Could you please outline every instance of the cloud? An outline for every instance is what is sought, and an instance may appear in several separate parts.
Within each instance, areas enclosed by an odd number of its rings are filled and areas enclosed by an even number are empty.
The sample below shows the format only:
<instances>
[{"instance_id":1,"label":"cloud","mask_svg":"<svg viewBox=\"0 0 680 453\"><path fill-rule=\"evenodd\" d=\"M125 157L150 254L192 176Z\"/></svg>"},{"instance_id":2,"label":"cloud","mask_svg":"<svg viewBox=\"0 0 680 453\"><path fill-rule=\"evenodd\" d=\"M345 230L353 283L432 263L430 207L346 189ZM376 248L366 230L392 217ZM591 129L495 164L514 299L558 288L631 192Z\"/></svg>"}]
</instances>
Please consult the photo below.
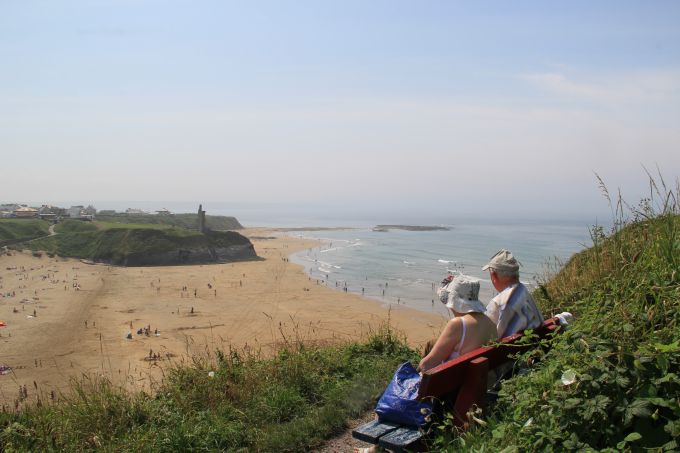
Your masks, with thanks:
<instances>
[{"instance_id":1,"label":"cloud","mask_svg":"<svg viewBox=\"0 0 680 453\"><path fill-rule=\"evenodd\" d=\"M574 100L606 105L626 103L662 103L677 102L680 98L680 69L671 69L637 72L605 76L588 77L568 75L564 72L543 72L523 74L518 77L543 91L543 92Z\"/></svg>"}]
</instances>

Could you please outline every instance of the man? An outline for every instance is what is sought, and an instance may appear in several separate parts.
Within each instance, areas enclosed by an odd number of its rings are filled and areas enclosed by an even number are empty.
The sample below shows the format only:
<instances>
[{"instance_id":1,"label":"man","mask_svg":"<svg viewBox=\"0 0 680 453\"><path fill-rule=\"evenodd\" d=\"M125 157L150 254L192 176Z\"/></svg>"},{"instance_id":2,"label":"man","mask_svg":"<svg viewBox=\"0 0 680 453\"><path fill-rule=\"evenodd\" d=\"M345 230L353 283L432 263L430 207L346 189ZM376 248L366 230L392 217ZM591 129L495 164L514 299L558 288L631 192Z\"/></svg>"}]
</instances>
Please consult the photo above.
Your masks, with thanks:
<instances>
[{"instance_id":1,"label":"man","mask_svg":"<svg viewBox=\"0 0 680 453\"><path fill-rule=\"evenodd\" d=\"M519 270L520 264L508 250L502 249L492 257L488 263L481 270L489 270L491 281L494 287L499 293L487 306L485 314L496 324L499 339L527 329L537 328L543 323L544 319L527 288L519 280Z\"/></svg>"}]
</instances>

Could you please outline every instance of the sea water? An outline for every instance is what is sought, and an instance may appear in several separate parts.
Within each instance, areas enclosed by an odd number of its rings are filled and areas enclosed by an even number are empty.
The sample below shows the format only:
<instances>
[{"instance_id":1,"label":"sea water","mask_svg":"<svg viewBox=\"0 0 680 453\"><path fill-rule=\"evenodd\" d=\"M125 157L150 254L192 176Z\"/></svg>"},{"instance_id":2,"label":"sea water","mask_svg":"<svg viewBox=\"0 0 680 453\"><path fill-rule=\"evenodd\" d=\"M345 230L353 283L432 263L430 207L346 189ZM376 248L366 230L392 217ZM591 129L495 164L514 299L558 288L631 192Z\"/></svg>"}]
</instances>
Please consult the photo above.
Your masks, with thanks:
<instances>
[{"instance_id":1,"label":"sea water","mask_svg":"<svg viewBox=\"0 0 680 453\"><path fill-rule=\"evenodd\" d=\"M320 245L294 254L290 261L303 265L311 280L335 289L360 294L388 305L411 307L420 310L446 314L446 310L437 298L436 292L442 279L449 273L462 273L478 278L481 284L480 298L485 303L496 294L490 282L488 272L480 270L499 249L504 248L512 251L521 264L521 280L528 285L535 285L558 263L564 261L587 245L589 235L587 227L573 224L501 223L462 223L452 225L446 231L411 231L392 229L386 232L374 231L370 228L296 232L296 236L318 240Z\"/></svg>"}]
</instances>

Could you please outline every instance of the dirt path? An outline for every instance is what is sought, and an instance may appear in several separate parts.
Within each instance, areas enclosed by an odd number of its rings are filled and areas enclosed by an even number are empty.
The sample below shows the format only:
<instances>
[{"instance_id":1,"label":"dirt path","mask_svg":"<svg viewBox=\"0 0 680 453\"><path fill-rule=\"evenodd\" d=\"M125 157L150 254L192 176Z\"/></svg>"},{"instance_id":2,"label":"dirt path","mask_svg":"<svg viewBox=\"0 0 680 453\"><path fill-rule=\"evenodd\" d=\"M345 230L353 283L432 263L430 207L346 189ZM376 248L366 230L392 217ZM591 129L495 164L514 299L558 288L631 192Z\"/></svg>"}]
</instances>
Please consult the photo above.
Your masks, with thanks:
<instances>
[{"instance_id":1,"label":"dirt path","mask_svg":"<svg viewBox=\"0 0 680 453\"><path fill-rule=\"evenodd\" d=\"M372 444L357 440L352 437L351 433L354 428L370 421L375 417L373 410L365 412L360 418L348 422L348 428L341 434L328 440L323 446L312 451L316 453L343 453L352 452L355 447L363 448L372 446Z\"/></svg>"}]
</instances>

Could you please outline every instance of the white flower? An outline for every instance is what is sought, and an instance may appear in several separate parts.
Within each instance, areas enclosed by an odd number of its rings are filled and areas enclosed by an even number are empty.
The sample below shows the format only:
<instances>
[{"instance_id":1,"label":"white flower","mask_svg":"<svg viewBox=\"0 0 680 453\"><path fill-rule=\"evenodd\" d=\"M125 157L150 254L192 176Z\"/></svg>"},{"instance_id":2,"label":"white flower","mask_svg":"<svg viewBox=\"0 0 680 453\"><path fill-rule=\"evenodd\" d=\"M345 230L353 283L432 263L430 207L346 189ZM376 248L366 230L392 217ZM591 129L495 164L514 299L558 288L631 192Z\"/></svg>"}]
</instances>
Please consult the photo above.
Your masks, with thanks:
<instances>
[{"instance_id":1,"label":"white flower","mask_svg":"<svg viewBox=\"0 0 680 453\"><path fill-rule=\"evenodd\" d=\"M567 386L575 382L576 380L576 372L573 370L569 369L569 370L564 371L561 377L561 381L563 385Z\"/></svg>"},{"instance_id":2,"label":"white flower","mask_svg":"<svg viewBox=\"0 0 680 453\"><path fill-rule=\"evenodd\" d=\"M213 378L215 376L215 372L214 371L210 371L209 373L208 371L208 377Z\"/></svg>"}]
</instances>

